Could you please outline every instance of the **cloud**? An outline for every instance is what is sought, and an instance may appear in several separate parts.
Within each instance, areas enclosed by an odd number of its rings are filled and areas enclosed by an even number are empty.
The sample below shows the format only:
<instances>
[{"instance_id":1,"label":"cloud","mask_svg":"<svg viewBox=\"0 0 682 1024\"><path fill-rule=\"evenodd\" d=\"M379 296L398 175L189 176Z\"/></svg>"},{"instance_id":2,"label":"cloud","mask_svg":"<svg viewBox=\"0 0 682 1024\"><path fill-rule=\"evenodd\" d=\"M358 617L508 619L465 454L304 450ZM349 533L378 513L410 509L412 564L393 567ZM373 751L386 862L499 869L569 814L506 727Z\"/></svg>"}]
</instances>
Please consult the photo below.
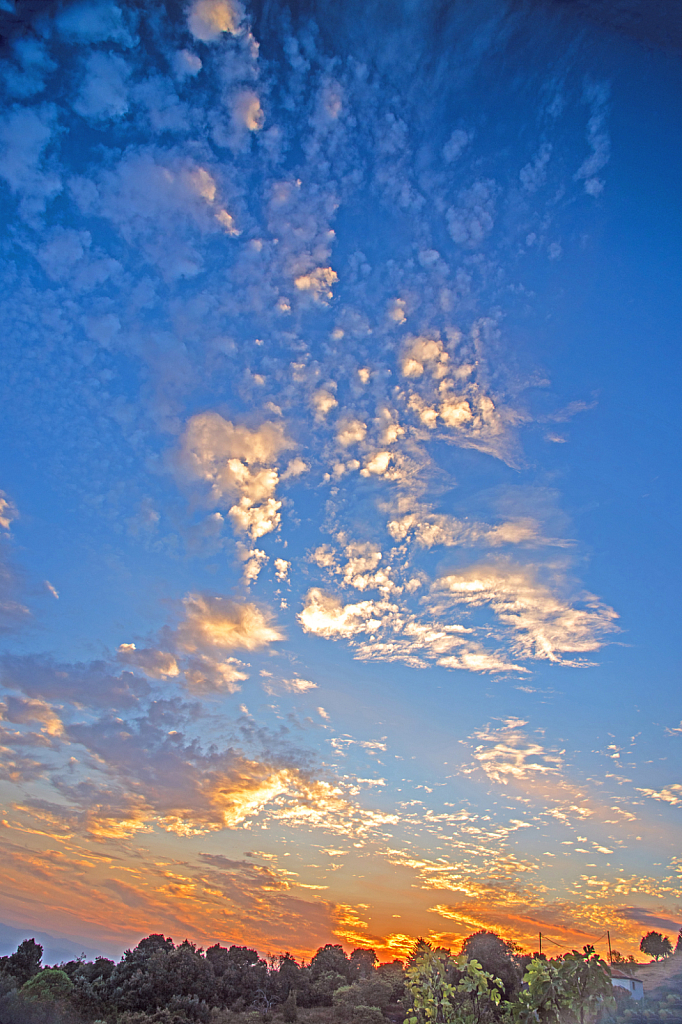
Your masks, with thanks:
<instances>
[{"instance_id":1,"label":"cloud","mask_svg":"<svg viewBox=\"0 0 682 1024\"><path fill-rule=\"evenodd\" d=\"M659 790L637 787L638 792L642 793L646 796L652 799L663 802L668 803L673 806L678 806L682 805L682 785L674 783Z\"/></svg>"},{"instance_id":2,"label":"cloud","mask_svg":"<svg viewBox=\"0 0 682 1024\"><path fill-rule=\"evenodd\" d=\"M449 232L454 242L460 246L473 249L480 246L493 229L495 213L495 200L498 190L494 181L490 179L476 181L469 189L461 190L458 195L458 205L450 207L446 213L446 220Z\"/></svg>"},{"instance_id":3,"label":"cloud","mask_svg":"<svg viewBox=\"0 0 682 1024\"><path fill-rule=\"evenodd\" d=\"M525 165L519 173L519 177L522 185L525 191L532 193L536 191L544 184L546 177L546 169L550 159L552 151L552 145L548 143L544 143L540 148L533 161Z\"/></svg>"},{"instance_id":4,"label":"cloud","mask_svg":"<svg viewBox=\"0 0 682 1024\"><path fill-rule=\"evenodd\" d=\"M311 404L315 412L315 418L318 422L323 420L330 411L338 406L338 401L331 392L337 387L333 382L329 382L324 388L320 388L313 392L311 399Z\"/></svg>"},{"instance_id":5,"label":"cloud","mask_svg":"<svg viewBox=\"0 0 682 1024\"><path fill-rule=\"evenodd\" d=\"M587 127L587 140L592 152L583 162L574 175L576 181L584 179L584 189L586 193L595 197L603 192L604 182L595 176L610 160L610 139L605 126L609 91L609 83L589 83L585 90L585 101L590 105L591 113Z\"/></svg>"},{"instance_id":6,"label":"cloud","mask_svg":"<svg viewBox=\"0 0 682 1024\"><path fill-rule=\"evenodd\" d=\"M333 296L332 286L338 281L338 274L330 267L317 267L309 272L295 277L294 284L298 291L308 294L316 303L323 303L327 300L331 300Z\"/></svg>"},{"instance_id":7,"label":"cloud","mask_svg":"<svg viewBox=\"0 0 682 1024\"><path fill-rule=\"evenodd\" d=\"M282 558L276 558L274 563L275 567L275 574L277 579L283 582L287 580L290 568L292 563Z\"/></svg>"},{"instance_id":8,"label":"cloud","mask_svg":"<svg viewBox=\"0 0 682 1024\"><path fill-rule=\"evenodd\" d=\"M190 652L216 648L222 650L242 649L252 651L284 638L284 634L276 627L271 624L271 614L252 603L239 603L220 597L213 597L196 593L188 595L183 601L186 617L177 629L177 641L180 648Z\"/></svg>"},{"instance_id":9,"label":"cloud","mask_svg":"<svg viewBox=\"0 0 682 1024\"><path fill-rule=\"evenodd\" d=\"M339 444L345 448L359 443L364 440L367 432L367 425L360 420L353 418L343 418L338 425L336 437Z\"/></svg>"},{"instance_id":10,"label":"cloud","mask_svg":"<svg viewBox=\"0 0 682 1024\"><path fill-rule=\"evenodd\" d=\"M20 724L35 722L40 723L43 727L42 731L49 737L61 737L64 733L64 727L61 719L52 705L42 700L31 699L25 700L8 695L4 703L0 702L0 718L11 723Z\"/></svg>"},{"instance_id":11,"label":"cloud","mask_svg":"<svg viewBox=\"0 0 682 1024\"><path fill-rule=\"evenodd\" d=\"M509 718L499 727L488 726L474 734L475 738L481 741L474 749L473 757L491 781L506 785L509 781L524 782L546 776L561 776L562 754L546 750L540 743L530 740L523 731L523 727L528 723L521 719Z\"/></svg>"},{"instance_id":12,"label":"cloud","mask_svg":"<svg viewBox=\"0 0 682 1024\"><path fill-rule=\"evenodd\" d=\"M426 548L437 546L470 546L499 547L509 544L535 546L547 545L568 546L570 542L557 539L544 538L540 523L532 517L518 517L494 526L478 522L458 519L452 516L432 513L426 510L410 513L398 519L390 520L386 526L395 541L402 541L412 535L420 546Z\"/></svg>"},{"instance_id":13,"label":"cloud","mask_svg":"<svg viewBox=\"0 0 682 1024\"><path fill-rule=\"evenodd\" d=\"M223 33L235 34L239 32L244 16L242 5L236 0L194 0L188 12L187 22L189 30L194 38L206 43L217 41Z\"/></svg>"},{"instance_id":14,"label":"cloud","mask_svg":"<svg viewBox=\"0 0 682 1024\"><path fill-rule=\"evenodd\" d=\"M83 42L100 42L111 41L126 47L132 46L135 40L126 24L126 15L116 4L99 0L85 0L85 2L71 4L60 11L55 18L55 24L63 36Z\"/></svg>"},{"instance_id":15,"label":"cloud","mask_svg":"<svg viewBox=\"0 0 682 1024\"><path fill-rule=\"evenodd\" d=\"M41 166L44 151L54 137L57 115L55 105L43 104L34 108L15 107L0 119L0 175L9 185L12 191L21 197L21 212L30 217L43 211L48 201L62 190L62 183L59 174L48 167Z\"/></svg>"},{"instance_id":16,"label":"cloud","mask_svg":"<svg viewBox=\"0 0 682 1024\"><path fill-rule=\"evenodd\" d=\"M82 260L91 244L91 234L86 231L77 231L72 228L55 227L53 230L44 234L45 240L36 253L36 259L48 277L54 281L60 281L73 275L75 266Z\"/></svg>"},{"instance_id":17,"label":"cloud","mask_svg":"<svg viewBox=\"0 0 682 1024\"><path fill-rule=\"evenodd\" d=\"M311 588L306 595L304 607L297 617L304 631L331 638L341 637L350 638L359 633L371 633L382 627L385 616L398 610L385 602L366 601L343 605L336 597L317 588Z\"/></svg>"},{"instance_id":18,"label":"cloud","mask_svg":"<svg viewBox=\"0 0 682 1024\"><path fill-rule=\"evenodd\" d=\"M236 95L232 102L233 117L236 123L251 132L261 131L264 123L264 116L258 95L253 90L243 90Z\"/></svg>"},{"instance_id":19,"label":"cloud","mask_svg":"<svg viewBox=\"0 0 682 1024\"><path fill-rule=\"evenodd\" d=\"M147 681L129 671L116 675L104 661L95 661L88 663L59 663L46 656L36 655L17 656L6 654L0 660L3 686L10 689L17 689L32 698L63 702L68 701L90 707L110 708L114 707L122 711L139 706L139 701L150 693L150 687Z\"/></svg>"},{"instance_id":20,"label":"cloud","mask_svg":"<svg viewBox=\"0 0 682 1024\"><path fill-rule=\"evenodd\" d=\"M197 55L186 49L184 49L176 52L173 59L173 65L176 77L181 80L187 77L195 77L203 67L203 63Z\"/></svg>"},{"instance_id":21,"label":"cloud","mask_svg":"<svg viewBox=\"0 0 682 1024\"><path fill-rule=\"evenodd\" d=\"M0 632L11 632L20 627L30 615L29 609L17 600L20 589L18 577L11 564L6 550L12 522L18 518L18 510L7 494L0 490Z\"/></svg>"},{"instance_id":22,"label":"cloud","mask_svg":"<svg viewBox=\"0 0 682 1024\"><path fill-rule=\"evenodd\" d=\"M266 422L254 430L233 424L216 413L204 413L190 418L182 438L179 464L188 476L203 480L211 485L211 499L214 504L226 504L225 499L238 497L238 503L229 508L229 514L236 529L247 533L255 540L278 528L281 521L281 502L274 497L279 475L274 465L282 451L292 446L280 424Z\"/></svg>"},{"instance_id":23,"label":"cloud","mask_svg":"<svg viewBox=\"0 0 682 1024\"><path fill-rule=\"evenodd\" d=\"M239 683L249 678L248 674L243 670L245 666L237 658L229 658L219 661L204 654L192 656L184 661L183 670L189 691L200 693L207 693L213 691L224 691L232 694L240 690Z\"/></svg>"},{"instance_id":24,"label":"cloud","mask_svg":"<svg viewBox=\"0 0 682 1024\"><path fill-rule=\"evenodd\" d=\"M18 512L14 504L5 492L0 490L0 528L9 532L11 522L18 517Z\"/></svg>"},{"instance_id":25,"label":"cloud","mask_svg":"<svg viewBox=\"0 0 682 1024\"><path fill-rule=\"evenodd\" d=\"M10 96L23 99L41 92L45 89L47 76L56 69L57 65L49 56L45 45L37 39L28 37L13 39L12 50L18 66L12 64L6 59L0 72L3 76Z\"/></svg>"},{"instance_id":26,"label":"cloud","mask_svg":"<svg viewBox=\"0 0 682 1024\"><path fill-rule=\"evenodd\" d=\"M240 556L244 561L243 580L247 586L256 581L262 569L269 559L265 551L256 548L250 550L241 546Z\"/></svg>"},{"instance_id":27,"label":"cloud","mask_svg":"<svg viewBox=\"0 0 682 1024\"><path fill-rule=\"evenodd\" d=\"M128 111L127 82L130 72L128 64L118 55L95 52L87 59L85 76L78 96L74 104L74 108L82 117L104 120L122 117Z\"/></svg>"},{"instance_id":28,"label":"cloud","mask_svg":"<svg viewBox=\"0 0 682 1024\"><path fill-rule=\"evenodd\" d=\"M308 692L313 689L317 689L319 685L312 681L295 676L290 679L284 679L274 680L269 672L265 671L261 671L261 682L265 692L274 696L282 692L297 694Z\"/></svg>"},{"instance_id":29,"label":"cloud","mask_svg":"<svg viewBox=\"0 0 682 1024\"><path fill-rule=\"evenodd\" d=\"M580 659L569 660L564 655L574 652L584 653L597 650L603 645L605 635L615 630L616 613L591 594L584 594L578 602L571 602L560 596L546 583L540 582L537 568L502 562L473 565L465 571L443 576L434 585L434 593L449 595L455 604L474 607L489 605L501 621L513 631L512 647L519 656L545 660L577 667L588 663Z\"/></svg>"},{"instance_id":30,"label":"cloud","mask_svg":"<svg viewBox=\"0 0 682 1024\"><path fill-rule=\"evenodd\" d=\"M156 678L163 678L179 676L179 670L175 656L171 653L150 648L137 649L135 644L124 643L119 646L117 654L119 660L124 663L142 669L146 675Z\"/></svg>"},{"instance_id":31,"label":"cloud","mask_svg":"<svg viewBox=\"0 0 682 1024\"><path fill-rule=\"evenodd\" d=\"M437 333L408 338L401 362L402 373L408 382L404 397L408 408L423 426L432 431L441 423L446 427L457 444L482 450L513 464L514 443L510 429L527 419L526 415L493 399L480 381L486 376L484 368L474 354L481 351L484 338L494 337L497 329L493 320L483 318L473 324L470 333L470 345L463 347L461 331L448 331L450 348L458 347L454 359Z\"/></svg>"},{"instance_id":32,"label":"cloud","mask_svg":"<svg viewBox=\"0 0 682 1024\"><path fill-rule=\"evenodd\" d=\"M447 163L451 163L458 159L466 147L472 141L472 136L463 129L455 129L446 143L443 148L443 156Z\"/></svg>"},{"instance_id":33,"label":"cloud","mask_svg":"<svg viewBox=\"0 0 682 1024\"><path fill-rule=\"evenodd\" d=\"M402 661L416 668L427 668L431 660L446 668L480 672L524 671L499 652L487 650L469 634L473 631L461 625L419 621L417 617L385 599L342 604L338 597L313 587L306 595L304 607L297 617L304 631L331 639L344 638L352 641L356 650L356 657L361 660Z\"/></svg>"}]
</instances>

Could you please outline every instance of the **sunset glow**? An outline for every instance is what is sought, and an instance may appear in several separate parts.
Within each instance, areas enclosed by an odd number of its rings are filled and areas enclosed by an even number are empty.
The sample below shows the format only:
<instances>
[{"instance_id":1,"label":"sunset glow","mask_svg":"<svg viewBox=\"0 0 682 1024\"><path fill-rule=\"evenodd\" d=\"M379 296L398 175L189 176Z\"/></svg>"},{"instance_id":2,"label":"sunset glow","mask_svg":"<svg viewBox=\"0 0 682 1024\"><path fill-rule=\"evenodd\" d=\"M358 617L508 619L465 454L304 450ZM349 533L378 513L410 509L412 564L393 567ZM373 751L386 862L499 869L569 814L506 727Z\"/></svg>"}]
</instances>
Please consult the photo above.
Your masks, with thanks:
<instances>
[{"instance_id":1,"label":"sunset glow","mask_svg":"<svg viewBox=\"0 0 682 1024\"><path fill-rule=\"evenodd\" d=\"M325 942L374 948L382 962L407 956L419 936L456 950L465 936L485 928L534 951L540 933L555 952L589 944L637 954L641 935L652 927L675 935L682 924L682 705L679 670L680 59L661 42L589 17L560 0L467 0L411 3L78 0L21 16L2 5L0 175L3 209L0 513L0 858L0 922L62 936L113 957L151 932L308 958Z\"/></svg>"}]
</instances>

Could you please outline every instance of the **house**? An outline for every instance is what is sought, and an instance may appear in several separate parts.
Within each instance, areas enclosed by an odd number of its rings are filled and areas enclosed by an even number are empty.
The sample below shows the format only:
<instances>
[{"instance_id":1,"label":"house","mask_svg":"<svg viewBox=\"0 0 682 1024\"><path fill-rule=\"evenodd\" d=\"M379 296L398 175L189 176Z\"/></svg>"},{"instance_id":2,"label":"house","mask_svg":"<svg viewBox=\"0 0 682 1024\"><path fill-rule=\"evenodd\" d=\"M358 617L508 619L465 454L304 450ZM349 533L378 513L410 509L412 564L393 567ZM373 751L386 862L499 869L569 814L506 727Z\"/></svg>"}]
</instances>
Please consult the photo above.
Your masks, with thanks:
<instances>
[{"instance_id":1,"label":"house","mask_svg":"<svg viewBox=\"0 0 682 1024\"><path fill-rule=\"evenodd\" d=\"M614 967L611 967L611 980L612 986L625 989L633 1000L642 1000L644 993L643 982L633 977Z\"/></svg>"}]
</instances>

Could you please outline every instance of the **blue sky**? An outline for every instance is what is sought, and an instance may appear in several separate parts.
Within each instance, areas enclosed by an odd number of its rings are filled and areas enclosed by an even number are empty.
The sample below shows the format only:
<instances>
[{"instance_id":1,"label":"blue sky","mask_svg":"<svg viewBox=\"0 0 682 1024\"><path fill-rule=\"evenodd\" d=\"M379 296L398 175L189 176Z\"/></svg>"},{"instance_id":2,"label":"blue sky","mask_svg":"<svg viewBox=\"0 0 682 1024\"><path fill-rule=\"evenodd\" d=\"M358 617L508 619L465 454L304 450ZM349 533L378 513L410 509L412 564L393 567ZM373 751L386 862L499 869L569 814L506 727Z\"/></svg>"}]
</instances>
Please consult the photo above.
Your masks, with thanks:
<instances>
[{"instance_id":1,"label":"blue sky","mask_svg":"<svg viewBox=\"0 0 682 1024\"><path fill-rule=\"evenodd\" d=\"M679 58L581 18L559 3L394 4L243 7L235 0L137 6L86 0L24 22L7 10L0 143L3 232L1 674L4 922L41 928L116 952L148 930L306 954L325 941L373 945L384 959L404 954L418 934L455 946L469 932L488 926L530 948L539 930L562 948L610 936L627 953L651 925L672 932L682 924L680 876L679 503L677 392L679 377Z\"/></svg>"}]
</instances>

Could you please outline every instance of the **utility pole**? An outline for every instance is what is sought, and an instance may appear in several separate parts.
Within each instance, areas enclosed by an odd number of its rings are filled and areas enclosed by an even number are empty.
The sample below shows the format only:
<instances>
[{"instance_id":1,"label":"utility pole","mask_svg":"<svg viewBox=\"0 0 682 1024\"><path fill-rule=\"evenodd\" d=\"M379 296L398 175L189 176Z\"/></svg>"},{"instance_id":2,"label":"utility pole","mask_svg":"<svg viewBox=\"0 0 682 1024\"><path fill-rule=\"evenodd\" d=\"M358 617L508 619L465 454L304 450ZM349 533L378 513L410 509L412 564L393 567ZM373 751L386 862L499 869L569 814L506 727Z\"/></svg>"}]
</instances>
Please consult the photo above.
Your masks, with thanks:
<instances>
[{"instance_id":1,"label":"utility pole","mask_svg":"<svg viewBox=\"0 0 682 1024\"><path fill-rule=\"evenodd\" d=\"M608 949L609 951L609 964L612 965L612 953L610 936L610 932L607 930Z\"/></svg>"},{"instance_id":2,"label":"utility pole","mask_svg":"<svg viewBox=\"0 0 682 1024\"><path fill-rule=\"evenodd\" d=\"M542 934L543 933L539 932L539 951L540 957L542 954Z\"/></svg>"}]
</instances>

